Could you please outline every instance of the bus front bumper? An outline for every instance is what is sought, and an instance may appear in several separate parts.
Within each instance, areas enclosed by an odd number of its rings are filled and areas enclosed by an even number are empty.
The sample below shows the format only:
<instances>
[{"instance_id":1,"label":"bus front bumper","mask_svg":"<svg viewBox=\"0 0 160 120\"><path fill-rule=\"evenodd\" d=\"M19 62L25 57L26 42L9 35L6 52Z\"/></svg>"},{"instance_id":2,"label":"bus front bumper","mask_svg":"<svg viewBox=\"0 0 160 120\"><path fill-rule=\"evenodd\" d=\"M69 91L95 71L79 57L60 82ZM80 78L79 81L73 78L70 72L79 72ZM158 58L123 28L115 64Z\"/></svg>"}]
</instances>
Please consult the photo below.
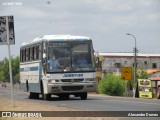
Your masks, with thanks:
<instances>
[{"instance_id":1,"label":"bus front bumper","mask_svg":"<svg viewBox=\"0 0 160 120\"><path fill-rule=\"evenodd\" d=\"M74 93L89 92L95 92L96 90L96 83L94 82L86 82L84 83L64 83L66 84L62 83L64 84L59 83L53 84L48 84L48 94L52 94L65 93Z\"/></svg>"}]
</instances>

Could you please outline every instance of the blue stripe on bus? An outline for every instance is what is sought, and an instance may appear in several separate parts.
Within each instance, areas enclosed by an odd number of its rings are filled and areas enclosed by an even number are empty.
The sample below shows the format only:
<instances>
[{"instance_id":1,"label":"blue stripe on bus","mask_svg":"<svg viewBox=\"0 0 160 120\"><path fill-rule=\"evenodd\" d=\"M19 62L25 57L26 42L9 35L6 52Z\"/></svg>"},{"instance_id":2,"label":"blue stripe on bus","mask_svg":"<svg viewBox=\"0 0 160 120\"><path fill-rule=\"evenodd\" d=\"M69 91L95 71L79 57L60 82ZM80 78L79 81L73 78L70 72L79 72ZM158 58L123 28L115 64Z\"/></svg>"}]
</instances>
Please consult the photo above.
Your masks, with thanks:
<instances>
[{"instance_id":1,"label":"blue stripe on bus","mask_svg":"<svg viewBox=\"0 0 160 120\"><path fill-rule=\"evenodd\" d=\"M20 68L20 72L25 72L34 71L38 71L39 69L39 67L37 66L33 67Z\"/></svg>"},{"instance_id":2,"label":"blue stripe on bus","mask_svg":"<svg viewBox=\"0 0 160 120\"><path fill-rule=\"evenodd\" d=\"M20 68L20 72L24 72L24 68Z\"/></svg>"},{"instance_id":3,"label":"blue stripe on bus","mask_svg":"<svg viewBox=\"0 0 160 120\"><path fill-rule=\"evenodd\" d=\"M38 66L34 67L30 67L30 71L38 71Z\"/></svg>"}]
</instances>

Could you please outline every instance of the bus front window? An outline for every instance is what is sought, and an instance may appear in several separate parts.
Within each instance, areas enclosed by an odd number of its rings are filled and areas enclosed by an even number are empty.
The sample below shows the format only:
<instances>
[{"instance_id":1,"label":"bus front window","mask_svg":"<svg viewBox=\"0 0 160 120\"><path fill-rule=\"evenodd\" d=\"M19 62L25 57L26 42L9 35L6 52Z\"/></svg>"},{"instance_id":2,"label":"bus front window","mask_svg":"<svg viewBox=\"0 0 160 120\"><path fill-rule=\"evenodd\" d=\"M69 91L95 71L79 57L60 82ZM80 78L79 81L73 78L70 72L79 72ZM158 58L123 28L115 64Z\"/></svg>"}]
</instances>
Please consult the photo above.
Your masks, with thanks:
<instances>
[{"instance_id":1,"label":"bus front window","mask_svg":"<svg viewBox=\"0 0 160 120\"><path fill-rule=\"evenodd\" d=\"M61 72L65 71L63 72L69 71L71 70L71 66L70 55L70 51L69 47L65 46L54 46L54 44L50 44L48 48L48 71L51 72Z\"/></svg>"},{"instance_id":2,"label":"bus front window","mask_svg":"<svg viewBox=\"0 0 160 120\"><path fill-rule=\"evenodd\" d=\"M91 48L90 44L86 43L80 43L82 44L76 43L74 45L73 43L72 52L72 67L74 71L86 71L93 70L94 68L92 54L90 47Z\"/></svg>"},{"instance_id":3,"label":"bus front window","mask_svg":"<svg viewBox=\"0 0 160 120\"><path fill-rule=\"evenodd\" d=\"M48 58L47 63L48 63L47 68L48 72L77 72L90 71L94 71L95 67L94 66L93 53L92 48L90 43L72 42L68 43L51 43L48 45L47 54Z\"/></svg>"}]
</instances>

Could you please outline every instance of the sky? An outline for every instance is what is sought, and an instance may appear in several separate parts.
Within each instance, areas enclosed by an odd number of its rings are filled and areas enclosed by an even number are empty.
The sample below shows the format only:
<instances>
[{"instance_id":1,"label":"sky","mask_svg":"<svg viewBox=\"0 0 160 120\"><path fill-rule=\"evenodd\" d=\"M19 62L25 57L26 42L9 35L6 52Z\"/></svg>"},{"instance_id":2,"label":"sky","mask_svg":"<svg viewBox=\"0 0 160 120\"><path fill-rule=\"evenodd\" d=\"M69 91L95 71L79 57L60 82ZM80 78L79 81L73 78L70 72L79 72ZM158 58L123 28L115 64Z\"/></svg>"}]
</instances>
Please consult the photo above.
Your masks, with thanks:
<instances>
[{"instance_id":1,"label":"sky","mask_svg":"<svg viewBox=\"0 0 160 120\"><path fill-rule=\"evenodd\" d=\"M7 16L14 15L15 44L16 45L11 45L11 56L19 55L20 46L23 42L32 40L32 39L46 35L61 34L65 34L85 36L90 37L93 41L94 49L97 49L98 52L133 52L135 41L133 37L125 34L130 33L136 37L137 43L137 48L139 53L153 53L160 54L160 0L0 0L0 16ZM0 59L1 61L4 57L8 57L8 47L5 45L0 45Z\"/></svg>"}]
</instances>

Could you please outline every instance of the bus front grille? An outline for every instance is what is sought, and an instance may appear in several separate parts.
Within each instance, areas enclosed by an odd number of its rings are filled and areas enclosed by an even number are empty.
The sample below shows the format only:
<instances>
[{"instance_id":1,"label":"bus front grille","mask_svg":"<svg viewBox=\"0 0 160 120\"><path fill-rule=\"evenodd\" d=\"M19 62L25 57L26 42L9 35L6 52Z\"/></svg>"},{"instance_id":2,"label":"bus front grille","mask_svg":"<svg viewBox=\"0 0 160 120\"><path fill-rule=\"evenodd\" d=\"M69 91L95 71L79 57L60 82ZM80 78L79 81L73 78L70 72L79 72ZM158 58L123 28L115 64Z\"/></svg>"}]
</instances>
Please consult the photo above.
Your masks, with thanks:
<instances>
[{"instance_id":1,"label":"bus front grille","mask_svg":"<svg viewBox=\"0 0 160 120\"><path fill-rule=\"evenodd\" d=\"M71 82L71 79L61 79L62 82Z\"/></svg>"},{"instance_id":2,"label":"bus front grille","mask_svg":"<svg viewBox=\"0 0 160 120\"><path fill-rule=\"evenodd\" d=\"M83 86L62 86L63 91L78 91L83 89Z\"/></svg>"},{"instance_id":3,"label":"bus front grille","mask_svg":"<svg viewBox=\"0 0 160 120\"><path fill-rule=\"evenodd\" d=\"M81 82L85 79L72 79L74 80L70 79L61 79L62 82Z\"/></svg>"}]
</instances>

